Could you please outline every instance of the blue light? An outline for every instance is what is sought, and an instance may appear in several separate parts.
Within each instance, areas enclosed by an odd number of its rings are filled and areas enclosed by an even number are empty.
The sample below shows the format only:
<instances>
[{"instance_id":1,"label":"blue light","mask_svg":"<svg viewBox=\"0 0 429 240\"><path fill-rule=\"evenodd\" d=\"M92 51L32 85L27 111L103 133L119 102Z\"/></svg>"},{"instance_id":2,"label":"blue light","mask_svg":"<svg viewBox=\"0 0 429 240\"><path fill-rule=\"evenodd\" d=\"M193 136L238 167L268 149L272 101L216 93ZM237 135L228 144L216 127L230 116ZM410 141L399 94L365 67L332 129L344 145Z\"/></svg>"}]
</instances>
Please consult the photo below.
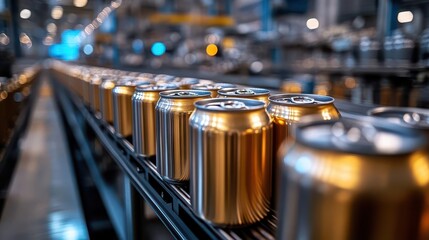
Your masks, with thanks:
<instances>
[{"instance_id":1,"label":"blue light","mask_svg":"<svg viewBox=\"0 0 429 240\"><path fill-rule=\"evenodd\" d=\"M152 46L151 50L152 54L156 56L160 56L164 54L166 50L166 49L165 45L161 42L155 42Z\"/></svg>"},{"instance_id":2,"label":"blue light","mask_svg":"<svg viewBox=\"0 0 429 240\"><path fill-rule=\"evenodd\" d=\"M93 49L92 45L88 44L86 44L83 49L83 52L87 55L89 55L93 53Z\"/></svg>"}]
</instances>

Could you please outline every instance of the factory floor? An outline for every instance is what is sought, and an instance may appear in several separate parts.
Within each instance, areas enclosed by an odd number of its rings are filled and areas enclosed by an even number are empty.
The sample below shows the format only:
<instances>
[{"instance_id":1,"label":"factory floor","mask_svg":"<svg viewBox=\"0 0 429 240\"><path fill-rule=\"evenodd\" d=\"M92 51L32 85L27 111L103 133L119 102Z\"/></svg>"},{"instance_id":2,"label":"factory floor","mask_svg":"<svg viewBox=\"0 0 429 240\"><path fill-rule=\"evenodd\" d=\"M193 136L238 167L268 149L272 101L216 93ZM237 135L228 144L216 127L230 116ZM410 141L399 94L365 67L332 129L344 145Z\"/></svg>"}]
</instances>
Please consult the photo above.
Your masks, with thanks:
<instances>
[{"instance_id":1,"label":"factory floor","mask_svg":"<svg viewBox=\"0 0 429 240\"><path fill-rule=\"evenodd\" d=\"M20 155L9 190L3 212L0 221L0 239L87 239L88 235L85 220L80 203L77 184L74 180L71 160L65 136L61 125L59 113L52 94L52 90L45 80L40 89L39 96L35 104L26 135L20 145Z\"/></svg>"}]
</instances>

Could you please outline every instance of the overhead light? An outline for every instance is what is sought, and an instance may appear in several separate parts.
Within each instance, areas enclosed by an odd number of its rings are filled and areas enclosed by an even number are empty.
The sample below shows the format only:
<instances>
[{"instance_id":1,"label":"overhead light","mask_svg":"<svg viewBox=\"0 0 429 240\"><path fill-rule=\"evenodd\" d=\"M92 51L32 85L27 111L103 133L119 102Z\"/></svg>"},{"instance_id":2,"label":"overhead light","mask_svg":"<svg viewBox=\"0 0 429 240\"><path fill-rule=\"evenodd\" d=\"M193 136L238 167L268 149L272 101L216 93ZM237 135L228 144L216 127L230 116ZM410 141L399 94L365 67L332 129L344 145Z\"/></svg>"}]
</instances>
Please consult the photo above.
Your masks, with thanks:
<instances>
[{"instance_id":1,"label":"overhead light","mask_svg":"<svg viewBox=\"0 0 429 240\"><path fill-rule=\"evenodd\" d=\"M63 8L60 6L56 6L52 9L51 13L51 17L54 19L61 19L63 15Z\"/></svg>"},{"instance_id":2,"label":"overhead light","mask_svg":"<svg viewBox=\"0 0 429 240\"><path fill-rule=\"evenodd\" d=\"M57 27L55 23L49 23L46 28L47 32L52 33L56 33L57 29Z\"/></svg>"},{"instance_id":3,"label":"overhead light","mask_svg":"<svg viewBox=\"0 0 429 240\"><path fill-rule=\"evenodd\" d=\"M410 11L401 11L403 12L399 12L397 16L397 19L399 23L405 23L412 22L413 18L413 13Z\"/></svg>"},{"instance_id":4,"label":"overhead light","mask_svg":"<svg viewBox=\"0 0 429 240\"><path fill-rule=\"evenodd\" d=\"M156 42L152 45L151 50L152 54L156 56L160 56L164 54L166 50L166 47L164 43L160 42Z\"/></svg>"},{"instance_id":5,"label":"overhead light","mask_svg":"<svg viewBox=\"0 0 429 240\"><path fill-rule=\"evenodd\" d=\"M214 44L209 44L208 46L207 44L206 51L207 55L211 56L215 56L218 52L218 47Z\"/></svg>"},{"instance_id":6,"label":"overhead light","mask_svg":"<svg viewBox=\"0 0 429 240\"><path fill-rule=\"evenodd\" d=\"M73 0L73 2L74 6L78 7L82 7L86 6L86 5L88 1L86 0Z\"/></svg>"},{"instance_id":7,"label":"overhead light","mask_svg":"<svg viewBox=\"0 0 429 240\"><path fill-rule=\"evenodd\" d=\"M311 18L307 20L306 25L308 29L313 30L318 28L319 26L319 21L315 18Z\"/></svg>"},{"instance_id":8,"label":"overhead light","mask_svg":"<svg viewBox=\"0 0 429 240\"><path fill-rule=\"evenodd\" d=\"M20 17L23 19L27 19L31 17L31 11L28 9L22 9L20 13Z\"/></svg>"},{"instance_id":9,"label":"overhead light","mask_svg":"<svg viewBox=\"0 0 429 240\"><path fill-rule=\"evenodd\" d=\"M0 44L4 45L8 45L10 41L9 37L4 33L1 33L0 36Z\"/></svg>"},{"instance_id":10,"label":"overhead light","mask_svg":"<svg viewBox=\"0 0 429 240\"><path fill-rule=\"evenodd\" d=\"M91 55L93 52L93 46L89 44L86 44L83 49L83 51L85 54L86 55Z\"/></svg>"}]
</instances>

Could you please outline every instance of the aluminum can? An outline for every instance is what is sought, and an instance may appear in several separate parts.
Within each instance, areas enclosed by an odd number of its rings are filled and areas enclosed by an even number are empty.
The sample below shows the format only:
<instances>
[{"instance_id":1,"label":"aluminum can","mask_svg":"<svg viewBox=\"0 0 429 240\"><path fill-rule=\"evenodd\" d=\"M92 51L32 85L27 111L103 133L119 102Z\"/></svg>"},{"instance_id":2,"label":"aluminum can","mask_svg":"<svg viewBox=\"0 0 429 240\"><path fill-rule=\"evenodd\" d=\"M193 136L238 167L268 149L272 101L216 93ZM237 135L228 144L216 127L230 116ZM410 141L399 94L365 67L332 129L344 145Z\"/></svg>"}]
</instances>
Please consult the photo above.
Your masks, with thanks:
<instances>
[{"instance_id":1,"label":"aluminum can","mask_svg":"<svg viewBox=\"0 0 429 240\"><path fill-rule=\"evenodd\" d=\"M233 88L237 87L236 86L236 85L228 83L217 83L207 84L203 84L199 83L201 84L196 84L191 86L191 89L196 90L201 90L210 91L211 93L211 97L214 98L218 96L218 91L222 89Z\"/></svg>"},{"instance_id":2,"label":"aluminum can","mask_svg":"<svg viewBox=\"0 0 429 240\"><path fill-rule=\"evenodd\" d=\"M151 157L156 155L156 139L155 130L156 126L155 111L156 104L160 98L159 93L163 91L178 89L177 85L173 84L166 84L162 85L151 85L137 86L132 98L133 125L133 142L135 153L138 155L146 157Z\"/></svg>"},{"instance_id":3,"label":"aluminum can","mask_svg":"<svg viewBox=\"0 0 429 240\"><path fill-rule=\"evenodd\" d=\"M113 100L114 124L114 128L117 135L126 138L131 138L133 130L132 125L132 97L136 87L135 82L129 81L124 82L119 82L113 89L112 94Z\"/></svg>"},{"instance_id":4,"label":"aluminum can","mask_svg":"<svg viewBox=\"0 0 429 240\"><path fill-rule=\"evenodd\" d=\"M190 183L191 205L195 213L201 218L215 225L226 226L248 225L256 222L264 218L269 210L271 192L272 150L271 146L272 136L272 121L266 110L262 101L239 98L217 98L195 102L196 109L190 118L191 164L191 178Z\"/></svg>"},{"instance_id":5,"label":"aluminum can","mask_svg":"<svg viewBox=\"0 0 429 240\"><path fill-rule=\"evenodd\" d=\"M90 102L90 82L92 78L92 76L89 72L85 71L82 75L80 79L81 80L82 88L82 98L85 105L89 106Z\"/></svg>"},{"instance_id":6,"label":"aluminum can","mask_svg":"<svg viewBox=\"0 0 429 240\"><path fill-rule=\"evenodd\" d=\"M92 110L96 112L100 111L100 97L99 99L100 93L99 86L102 82L102 78L101 77L97 75L93 75L89 83L89 105Z\"/></svg>"},{"instance_id":7,"label":"aluminum can","mask_svg":"<svg viewBox=\"0 0 429 240\"><path fill-rule=\"evenodd\" d=\"M266 89L258 88L246 88L242 89L235 88L231 89L222 89L218 91L218 97L221 98L227 98L225 97L232 98L245 98L259 100L264 102L266 107L269 102L268 98L269 98L270 91Z\"/></svg>"},{"instance_id":8,"label":"aluminum can","mask_svg":"<svg viewBox=\"0 0 429 240\"><path fill-rule=\"evenodd\" d=\"M178 84L181 90L182 89L191 89L191 86L199 83L200 81L199 79L195 78L181 78L179 82L178 80Z\"/></svg>"},{"instance_id":9,"label":"aluminum can","mask_svg":"<svg viewBox=\"0 0 429 240\"><path fill-rule=\"evenodd\" d=\"M345 117L335 121L318 121L298 125L295 131L296 140L282 160L281 173L281 188L278 215L279 221L277 239L328 239L332 240L353 239L367 239L371 240L382 239L400 240L405 239L429 239L428 217L429 213L429 160L423 134L409 128L402 128L395 124L384 121L374 121L375 118L365 117Z\"/></svg>"},{"instance_id":10,"label":"aluminum can","mask_svg":"<svg viewBox=\"0 0 429 240\"><path fill-rule=\"evenodd\" d=\"M392 122L400 124L423 132L426 136L426 140L429 145L429 110L425 109L417 108L393 107L379 107L371 110L367 113L371 116L377 117L384 118Z\"/></svg>"},{"instance_id":11,"label":"aluminum can","mask_svg":"<svg viewBox=\"0 0 429 240\"><path fill-rule=\"evenodd\" d=\"M103 120L110 124L113 124L114 117L113 96L113 90L116 84L116 80L105 80L99 85L100 93L99 91L100 97L100 110L102 117Z\"/></svg>"},{"instance_id":12,"label":"aluminum can","mask_svg":"<svg viewBox=\"0 0 429 240\"><path fill-rule=\"evenodd\" d=\"M171 182L180 182L189 180L190 169L189 134L189 118L194 109L194 102L204 99L210 98L210 92L197 90L173 90L160 93L160 98L156 106L156 134L157 138L156 155L156 162L157 170L164 179Z\"/></svg>"},{"instance_id":13,"label":"aluminum can","mask_svg":"<svg viewBox=\"0 0 429 240\"><path fill-rule=\"evenodd\" d=\"M334 104L334 100L332 97L319 95L307 94L278 94L269 97L270 102L267 107L267 110L273 120L274 133L273 137L273 185L272 205L273 211L277 209L276 204L277 200L278 182L278 173L280 165L278 154L279 149L282 144L288 145L293 141L290 137L290 134L295 124L300 122L301 119L305 116L310 116L315 120L332 120L337 119L341 116Z\"/></svg>"}]
</instances>

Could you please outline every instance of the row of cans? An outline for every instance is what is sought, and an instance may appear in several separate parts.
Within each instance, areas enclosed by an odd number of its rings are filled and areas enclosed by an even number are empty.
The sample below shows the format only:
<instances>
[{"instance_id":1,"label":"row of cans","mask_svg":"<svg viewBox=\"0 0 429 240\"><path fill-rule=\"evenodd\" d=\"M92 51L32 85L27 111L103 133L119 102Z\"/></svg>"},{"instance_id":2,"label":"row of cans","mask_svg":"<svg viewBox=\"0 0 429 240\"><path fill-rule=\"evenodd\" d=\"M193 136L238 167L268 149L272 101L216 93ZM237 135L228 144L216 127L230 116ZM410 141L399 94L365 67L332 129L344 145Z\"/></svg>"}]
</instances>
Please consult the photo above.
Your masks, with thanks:
<instances>
[{"instance_id":1,"label":"row of cans","mask_svg":"<svg viewBox=\"0 0 429 240\"><path fill-rule=\"evenodd\" d=\"M428 220L429 182L429 159L427 139L429 132L429 114L427 110L406 108L377 108L370 112L371 117L340 115L331 97L305 94L287 94L269 95L269 91L264 89L242 89L217 87L218 93L207 91L202 84L196 89L186 89L169 82L158 83L160 76L153 76L153 84L124 84L133 88L126 88L112 80L102 80L99 89L104 92L103 85L109 81L114 115L113 120L117 133L124 137L132 136L136 154L146 157L156 156L157 171L165 180L175 184L190 181L191 207L198 216L215 225L222 226L247 226L263 219L271 209L279 220L278 235L279 239L347 239L356 237L360 239L427 239L429 230ZM131 128L126 132L118 126L121 121ZM100 92L100 106L106 102ZM210 87L214 83L204 83Z\"/></svg>"},{"instance_id":2,"label":"row of cans","mask_svg":"<svg viewBox=\"0 0 429 240\"><path fill-rule=\"evenodd\" d=\"M31 92L31 85L35 78L36 79L39 73L40 69L39 65L34 65L23 70L20 74L16 74L11 78L0 78L0 149L6 146L11 133L15 126L18 117L23 107L26 103Z\"/></svg>"}]
</instances>

